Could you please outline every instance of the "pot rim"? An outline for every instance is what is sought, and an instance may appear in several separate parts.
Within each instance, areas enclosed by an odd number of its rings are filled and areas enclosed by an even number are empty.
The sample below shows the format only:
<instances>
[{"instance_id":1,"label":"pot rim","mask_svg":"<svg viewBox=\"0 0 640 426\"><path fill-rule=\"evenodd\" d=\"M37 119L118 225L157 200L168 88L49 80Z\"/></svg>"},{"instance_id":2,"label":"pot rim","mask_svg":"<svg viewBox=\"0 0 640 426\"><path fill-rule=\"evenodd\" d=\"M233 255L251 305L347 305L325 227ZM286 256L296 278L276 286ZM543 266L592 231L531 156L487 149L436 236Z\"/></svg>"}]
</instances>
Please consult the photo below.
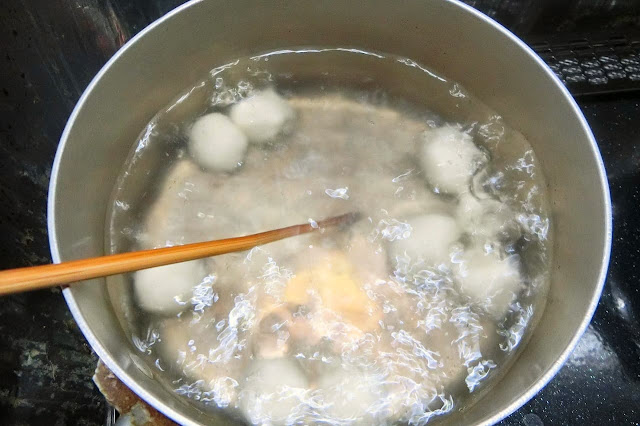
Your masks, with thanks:
<instances>
[{"instance_id":1,"label":"pot rim","mask_svg":"<svg viewBox=\"0 0 640 426\"><path fill-rule=\"evenodd\" d=\"M514 34L499 23L470 6L458 0L442 0L452 4L486 23L512 41L543 69L570 104L573 111L588 139L589 147L597 163L597 169L605 202L605 237L602 249L602 262L599 272L596 289L589 303L585 316L577 328L572 339L557 359L537 381L518 398L485 420L482 424L494 424L507 417L526 403L544 387L556 374L565 363L589 324L597 306L605 283L610 257L612 238L612 212L610 194L605 168L599 149L591 130L582 112L568 90L556 75L534 51ZM51 254L54 263L61 263L61 259L55 227L56 220L55 213L57 177L69 134L80 111L96 85L125 51L153 30L184 10L205 0L192 0L172 10L147 26L127 42L109 59L92 80L83 93L72 112L62 133L53 163L48 193L47 212L47 224ZM198 423L168 406L161 400L150 394L122 369L97 340L93 332L84 319L69 287L63 289L64 297L74 319L93 350L114 374L128 387L141 398L177 423L185 425L198 425Z\"/></svg>"}]
</instances>

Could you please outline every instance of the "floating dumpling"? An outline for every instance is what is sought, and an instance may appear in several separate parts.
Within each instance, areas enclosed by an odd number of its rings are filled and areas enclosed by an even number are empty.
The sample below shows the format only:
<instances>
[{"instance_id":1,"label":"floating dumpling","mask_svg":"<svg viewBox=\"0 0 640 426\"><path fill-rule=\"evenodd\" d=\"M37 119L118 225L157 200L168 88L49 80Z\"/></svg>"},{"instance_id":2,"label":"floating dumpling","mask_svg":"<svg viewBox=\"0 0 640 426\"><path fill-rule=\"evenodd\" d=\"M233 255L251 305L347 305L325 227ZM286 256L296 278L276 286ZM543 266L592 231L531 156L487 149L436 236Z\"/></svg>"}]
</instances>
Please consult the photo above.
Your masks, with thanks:
<instances>
[{"instance_id":1,"label":"floating dumpling","mask_svg":"<svg viewBox=\"0 0 640 426\"><path fill-rule=\"evenodd\" d=\"M420 259L430 265L435 266L448 261L451 249L451 245L460 238L461 232L455 220L450 216L439 214L428 214L412 218L407 221L411 228L410 234L407 238L395 241L390 243L390 251L393 261L399 256L407 256L414 261Z\"/></svg>"},{"instance_id":2,"label":"floating dumpling","mask_svg":"<svg viewBox=\"0 0 640 426\"><path fill-rule=\"evenodd\" d=\"M461 262L456 264L455 276L462 292L473 300L486 308L494 317L499 318L503 317L522 286L522 282L518 264L517 257L512 256L502 259L496 251L486 252L482 247L474 247L463 254Z\"/></svg>"},{"instance_id":3,"label":"floating dumpling","mask_svg":"<svg viewBox=\"0 0 640 426\"><path fill-rule=\"evenodd\" d=\"M218 113L211 113L197 119L189 133L189 151L194 161L207 170L229 172L237 168L244 158L248 143L245 134L225 115Z\"/></svg>"},{"instance_id":4,"label":"floating dumpling","mask_svg":"<svg viewBox=\"0 0 640 426\"><path fill-rule=\"evenodd\" d=\"M300 416L305 407L301 400L307 390L308 384L306 377L294 362L283 358L263 360L255 361L250 369L250 373L245 379L243 388L240 393L240 407L245 418L253 424L289 424L286 418L291 417L295 418Z\"/></svg>"},{"instance_id":5,"label":"floating dumpling","mask_svg":"<svg viewBox=\"0 0 640 426\"><path fill-rule=\"evenodd\" d=\"M136 298L140 307L149 312L171 315L184 310L189 302L194 286L201 282L207 274L203 262L199 260L191 261L137 271L134 275L134 287Z\"/></svg>"},{"instance_id":6,"label":"floating dumpling","mask_svg":"<svg viewBox=\"0 0 640 426\"><path fill-rule=\"evenodd\" d=\"M230 116L233 121L247 136L250 142L255 143L263 143L270 142L284 130L294 117L294 112L287 102L272 89L262 91L258 92L247 98L239 102L231 107Z\"/></svg>"},{"instance_id":7,"label":"floating dumpling","mask_svg":"<svg viewBox=\"0 0 640 426\"><path fill-rule=\"evenodd\" d=\"M443 192L453 194L458 194L468 191L472 176L486 160L484 153L473 143L472 137L453 126L446 126L432 130L426 131L423 135L423 144L420 154L420 162L426 177L437 192Z\"/></svg>"}]
</instances>

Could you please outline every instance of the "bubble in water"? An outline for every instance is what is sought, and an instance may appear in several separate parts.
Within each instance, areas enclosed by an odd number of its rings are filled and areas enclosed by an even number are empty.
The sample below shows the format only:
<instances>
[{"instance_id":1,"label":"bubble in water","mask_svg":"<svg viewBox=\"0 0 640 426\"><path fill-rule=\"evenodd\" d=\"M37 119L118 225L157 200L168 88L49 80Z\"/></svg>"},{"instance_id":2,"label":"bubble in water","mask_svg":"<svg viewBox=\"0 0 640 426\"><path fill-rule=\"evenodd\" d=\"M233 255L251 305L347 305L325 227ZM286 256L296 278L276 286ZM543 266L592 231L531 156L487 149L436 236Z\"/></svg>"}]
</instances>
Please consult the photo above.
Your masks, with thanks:
<instances>
[{"instance_id":1,"label":"bubble in water","mask_svg":"<svg viewBox=\"0 0 640 426\"><path fill-rule=\"evenodd\" d=\"M329 196L333 198L338 198L346 200L350 199L349 198L348 191L348 187L344 187L344 188L331 189L329 188L325 189L325 193Z\"/></svg>"}]
</instances>

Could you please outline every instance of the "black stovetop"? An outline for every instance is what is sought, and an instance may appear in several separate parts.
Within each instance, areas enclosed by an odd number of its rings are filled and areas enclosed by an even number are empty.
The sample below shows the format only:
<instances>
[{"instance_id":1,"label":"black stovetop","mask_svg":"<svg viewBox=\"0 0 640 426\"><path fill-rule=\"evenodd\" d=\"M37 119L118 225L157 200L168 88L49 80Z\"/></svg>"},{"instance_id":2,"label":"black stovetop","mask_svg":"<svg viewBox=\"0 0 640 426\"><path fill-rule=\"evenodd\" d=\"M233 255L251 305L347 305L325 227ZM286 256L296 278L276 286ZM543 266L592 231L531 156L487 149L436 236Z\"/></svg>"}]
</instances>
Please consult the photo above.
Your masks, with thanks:
<instances>
[{"instance_id":1,"label":"black stovetop","mask_svg":"<svg viewBox=\"0 0 640 426\"><path fill-rule=\"evenodd\" d=\"M640 96L639 85L640 39L635 36L640 28L640 3L636 0L571 0L555 3L543 0L470 0L466 2L504 23L540 51L573 91L595 135L607 168L613 204L614 242L607 284L592 323L562 370L533 400L502 422L506 425L579 424L637 424L640 420L640 153ZM52 161L62 129L77 99L98 70L122 44L149 23L179 4L180 0L6 0L0 5L1 77L0 116L0 269L50 262L46 226L46 196ZM0 305L0 424L57 425L73 424L104 425L106 403L91 381L96 359L70 315L58 288L2 298ZM590 70L587 58L600 58L602 72Z\"/></svg>"}]
</instances>

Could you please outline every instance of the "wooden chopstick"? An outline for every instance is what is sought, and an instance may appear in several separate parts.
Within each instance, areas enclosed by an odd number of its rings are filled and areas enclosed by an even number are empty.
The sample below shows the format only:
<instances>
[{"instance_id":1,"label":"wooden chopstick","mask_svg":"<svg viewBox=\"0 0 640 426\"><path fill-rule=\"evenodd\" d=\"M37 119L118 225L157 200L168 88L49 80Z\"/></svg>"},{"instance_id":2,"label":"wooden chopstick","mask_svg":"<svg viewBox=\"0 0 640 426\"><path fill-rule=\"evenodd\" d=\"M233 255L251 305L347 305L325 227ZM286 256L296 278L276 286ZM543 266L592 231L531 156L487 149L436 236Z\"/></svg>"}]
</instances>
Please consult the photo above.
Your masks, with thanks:
<instances>
[{"instance_id":1,"label":"wooden chopstick","mask_svg":"<svg viewBox=\"0 0 640 426\"><path fill-rule=\"evenodd\" d=\"M357 213L348 213L319 221L315 224L306 223L245 236L191 244L96 257L53 264L0 271L0 295L22 292L71 283L84 280L155 267L229 253L247 250L257 246L294 236L333 226L350 224L359 218Z\"/></svg>"}]
</instances>

